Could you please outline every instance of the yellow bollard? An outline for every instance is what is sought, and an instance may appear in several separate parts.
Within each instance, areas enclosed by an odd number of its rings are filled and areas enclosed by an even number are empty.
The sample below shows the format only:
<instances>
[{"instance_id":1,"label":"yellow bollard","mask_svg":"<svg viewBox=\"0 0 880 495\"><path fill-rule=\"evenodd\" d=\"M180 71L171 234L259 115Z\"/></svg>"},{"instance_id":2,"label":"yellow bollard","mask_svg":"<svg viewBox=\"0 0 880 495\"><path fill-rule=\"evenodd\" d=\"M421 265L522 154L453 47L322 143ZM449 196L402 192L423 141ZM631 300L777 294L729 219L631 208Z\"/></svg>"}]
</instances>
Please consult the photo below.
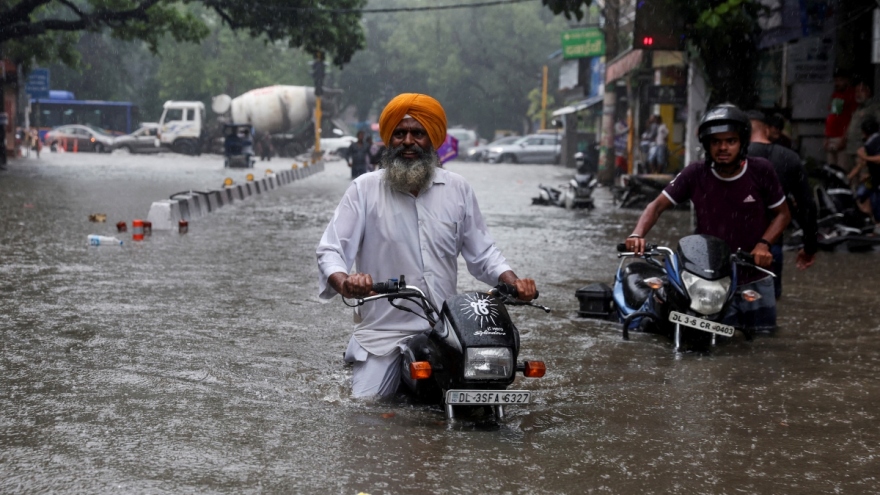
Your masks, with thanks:
<instances>
[{"instance_id":1,"label":"yellow bollard","mask_svg":"<svg viewBox=\"0 0 880 495\"><path fill-rule=\"evenodd\" d=\"M233 179L227 177L224 181L224 185L225 187L229 187L233 185L234 183Z\"/></svg>"},{"instance_id":2,"label":"yellow bollard","mask_svg":"<svg viewBox=\"0 0 880 495\"><path fill-rule=\"evenodd\" d=\"M248 175L247 173L246 179L249 183L250 182L254 180L254 175L250 173Z\"/></svg>"},{"instance_id":3,"label":"yellow bollard","mask_svg":"<svg viewBox=\"0 0 880 495\"><path fill-rule=\"evenodd\" d=\"M298 165L295 163L293 163L291 168L295 170L296 169L298 168Z\"/></svg>"},{"instance_id":4,"label":"yellow bollard","mask_svg":"<svg viewBox=\"0 0 880 495\"><path fill-rule=\"evenodd\" d=\"M268 176L274 173L273 172L271 169L270 169L266 169L265 174Z\"/></svg>"}]
</instances>

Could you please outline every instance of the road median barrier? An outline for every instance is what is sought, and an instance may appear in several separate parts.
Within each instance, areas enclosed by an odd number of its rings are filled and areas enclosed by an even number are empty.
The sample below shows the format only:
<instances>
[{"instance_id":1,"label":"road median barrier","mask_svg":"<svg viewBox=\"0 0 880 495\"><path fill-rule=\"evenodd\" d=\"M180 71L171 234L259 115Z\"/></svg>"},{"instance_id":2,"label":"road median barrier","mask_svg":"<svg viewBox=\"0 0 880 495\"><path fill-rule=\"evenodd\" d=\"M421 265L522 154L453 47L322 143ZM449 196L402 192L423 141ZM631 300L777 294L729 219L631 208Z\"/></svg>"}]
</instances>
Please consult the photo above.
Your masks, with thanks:
<instances>
[{"instance_id":1,"label":"road median barrier","mask_svg":"<svg viewBox=\"0 0 880 495\"><path fill-rule=\"evenodd\" d=\"M222 188L218 190L198 191L189 190L172 194L170 198L153 202L146 220L152 223L153 230L169 230L180 229L181 222L189 222L237 201L242 201L251 196L268 192L282 186L306 178L325 169L323 160L310 165L305 162L303 168L294 163L290 169L277 172L266 170L266 176L258 179L249 174L246 181L237 185L229 177L225 180Z\"/></svg>"}]
</instances>

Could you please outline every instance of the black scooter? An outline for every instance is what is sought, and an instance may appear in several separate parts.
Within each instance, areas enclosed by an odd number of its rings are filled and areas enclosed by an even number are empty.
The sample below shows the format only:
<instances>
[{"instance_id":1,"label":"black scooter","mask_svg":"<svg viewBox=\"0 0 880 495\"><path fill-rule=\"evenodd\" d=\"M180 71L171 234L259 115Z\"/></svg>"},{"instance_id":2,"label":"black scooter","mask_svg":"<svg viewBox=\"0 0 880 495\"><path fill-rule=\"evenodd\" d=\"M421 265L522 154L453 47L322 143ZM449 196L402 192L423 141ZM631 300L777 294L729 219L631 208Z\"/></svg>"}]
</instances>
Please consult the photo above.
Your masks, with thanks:
<instances>
[{"instance_id":1,"label":"black scooter","mask_svg":"<svg viewBox=\"0 0 880 495\"><path fill-rule=\"evenodd\" d=\"M856 197L851 188L845 172L836 165L826 164L812 174L820 182L814 189L818 205L818 242L820 249L831 251L844 242L850 251L870 250L872 246L880 244L880 239L869 235L874 227L869 215L859 209ZM792 244L800 244L803 230L797 229L791 234Z\"/></svg>"},{"instance_id":2,"label":"black scooter","mask_svg":"<svg viewBox=\"0 0 880 495\"><path fill-rule=\"evenodd\" d=\"M577 171L574 177L566 184L561 185L556 188L539 184L539 195L531 200L533 205L548 205L564 207L568 209L581 208L593 209L594 205L592 194L599 182L589 170L593 168L586 162L584 153L578 152L574 156L577 167Z\"/></svg>"},{"instance_id":3,"label":"black scooter","mask_svg":"<svg viewBox=\"0 0 880 495\"><path fill-rule=\"evenodd\" d=\"M507 390L515 382L515 372L521 372L525 377L538 378L544 376L546 367L542 361L525 360L519 363L520 345L519 334L505 306L534 306L550 313L550 308L516 299L516 288L502 283L486 293L470 292L455 295L447 299L440 310L416 287L406 285L403 274L399 279L374 284L373 289L378 295L356 300L356 306L385 298L395 308L416 314L428 321L432 329L410 339L403 354L402 380L417 398L428 403L444 405L447 417L453 420L456 407L468 406L491 406L497 419L504 419L504 405L519 405L529 403L533 393L528 390ZM421 310L421 314L396 302L411 301Z\"/></svg>"},{"instance_id":4,"label":"black scooter","mask_svg":"<svg viewBox=\"0 0 880 495\"><path fill-rule=\"evenodd\" d=\"M657 197L674 177L672 174L634 174L621 176L621 185L615 188L613 196L615 202L619 208L643 208Z\"/></svg>"}]
</instances>

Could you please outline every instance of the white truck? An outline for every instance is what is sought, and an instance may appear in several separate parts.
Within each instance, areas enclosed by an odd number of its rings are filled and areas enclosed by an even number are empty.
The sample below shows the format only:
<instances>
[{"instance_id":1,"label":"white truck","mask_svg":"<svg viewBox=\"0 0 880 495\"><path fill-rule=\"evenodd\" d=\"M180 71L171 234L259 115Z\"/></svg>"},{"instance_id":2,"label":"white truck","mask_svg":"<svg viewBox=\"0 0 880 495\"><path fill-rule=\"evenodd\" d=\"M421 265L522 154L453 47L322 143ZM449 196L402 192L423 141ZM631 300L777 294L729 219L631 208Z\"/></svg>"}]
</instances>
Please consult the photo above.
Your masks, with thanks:
<instances>
[{"instance_id":1,"label":"white truck","mask_svg":"<svg viewBox=\"0 0 880 495\"><path fill-rule=\"evenodd\" d=\"M200 154L205 136L205 107L203 103L198 101L172 101L164 102L162 115L159 122L159 129L158 134L160 146L170 148L173 152L192 155Z\"/></svg>"},{"instance_id":2,"label":"white truck","mask_svg":"<svg viewBox=\"0 0 880 495\"><path fill-rule=\"evenodd\" d=\"M251 90L233 99L224 94L213 97L211 107L216 114L219 125L215 132L206 130L204 104L196 101L169 101L165 103L160 125L160 140L163 146L168 147L177 152L193 154L206 147L217 149L214 144L221 135L222 124L249 124L253 127L258 141L265 135L270 135L273 147L280 156L295 156L306 151L314 142L314 129L313 118L315 106L314 88L302 86L285 86L278 85ZM324 115L330 117L333 113L332 94L326 89L322 107Z\"/></svg>"}]
</instances>

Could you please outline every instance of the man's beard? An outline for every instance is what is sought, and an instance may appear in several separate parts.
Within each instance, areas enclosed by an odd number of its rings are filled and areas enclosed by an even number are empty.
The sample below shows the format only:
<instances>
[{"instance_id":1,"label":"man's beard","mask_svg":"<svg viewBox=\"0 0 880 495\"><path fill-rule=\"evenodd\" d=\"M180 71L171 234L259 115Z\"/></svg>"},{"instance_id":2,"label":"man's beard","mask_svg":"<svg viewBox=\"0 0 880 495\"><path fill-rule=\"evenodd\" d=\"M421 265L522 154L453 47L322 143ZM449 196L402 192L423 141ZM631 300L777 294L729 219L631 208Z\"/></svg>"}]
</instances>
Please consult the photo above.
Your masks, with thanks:
<instances>
[{"instance_id":1,"label":"man's beard","mask_svg":"<svg viewBox=\"0 0 880 495\"><path fill-rule=\"evenodd\" d=\"M380 167L385 169L385 179L393 190L408 193L422 190L428 186L434 178L435 170L440 164L439 156L432 147L422 148L415 144L409 150L413 150L419 155L413 159L408 159L401 156L404 150L403 146L386 149L379 163Z\"/></svg>"}]
</instances>

